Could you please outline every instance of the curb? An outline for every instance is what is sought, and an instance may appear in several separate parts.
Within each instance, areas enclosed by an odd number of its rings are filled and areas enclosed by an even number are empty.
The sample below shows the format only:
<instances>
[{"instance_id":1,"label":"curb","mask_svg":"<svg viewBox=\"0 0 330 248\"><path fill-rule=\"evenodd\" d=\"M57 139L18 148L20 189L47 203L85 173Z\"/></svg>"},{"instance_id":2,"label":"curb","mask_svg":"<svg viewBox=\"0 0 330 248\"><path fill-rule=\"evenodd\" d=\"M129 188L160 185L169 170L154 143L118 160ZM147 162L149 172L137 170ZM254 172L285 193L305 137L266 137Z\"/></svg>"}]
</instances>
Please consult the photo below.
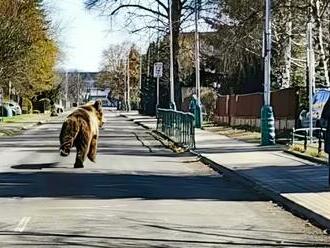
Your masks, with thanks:
<instances>
[{"instance_id":1,"label":"curb","mask_svg":"<svg viewBox=\"0 0 330 248\"><path fill-rule=\"evenodd\" d=\"M275 203L284 208L284 209L301 218L307 220L314 225L324 230L330 230L330 220L323 216L318 214L307 208L281 195L281 194L269 189L260 182L256 180L241 174L222 165L217 163L210 159L194 151L190 150L191 153L199 157L201 162L218 172L226 174L233 179L236 180L270 199Z\"/></svg>"},{"instance_id":2,"label":"curb","mask_svg":"<svg viewBox=\"0 0 330 248\"><path fill-rule=\"evenodd\" d=\"M141 126L146 129L151 130L153 130L151 128L146 125L145 125L138 121L135 122L134 120L130 120L132 121L138 125Z\"/></svg>"},{"instance_id":3,"label":"curb","mask_svg":"<svg viewBox=\"0 0 330 248\"><path fill-rule=\"evenodd\" d=\"M286 153L302 159L307 160L311 162L321 164L327 165L329 164L325 161L324 160L313 157L307 156L303 154L297 153L293 151L288 150L284 150L282 151Z\"/></svg>"}]
</instances>

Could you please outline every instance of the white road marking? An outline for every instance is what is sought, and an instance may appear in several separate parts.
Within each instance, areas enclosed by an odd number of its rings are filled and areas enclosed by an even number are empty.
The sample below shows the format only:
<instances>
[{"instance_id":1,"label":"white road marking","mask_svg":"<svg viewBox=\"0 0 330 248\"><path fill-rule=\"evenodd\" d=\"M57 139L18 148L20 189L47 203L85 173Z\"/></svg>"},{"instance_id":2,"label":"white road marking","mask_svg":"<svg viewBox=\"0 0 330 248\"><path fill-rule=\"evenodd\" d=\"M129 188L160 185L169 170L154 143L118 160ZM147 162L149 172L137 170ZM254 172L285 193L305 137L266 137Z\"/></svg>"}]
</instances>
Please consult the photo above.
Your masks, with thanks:
<instances>
[{"instance_id":1,"label":"white road marking","mask_svg":"<svg viewBox=\"0 0 330 248\"><path fill-rule=\"evenodd\" d=\"M31 217L23 217L20 221L15 229L15 232L23 232L25 229L28 223L31 219Z\"/></svg>"}]
</instances>

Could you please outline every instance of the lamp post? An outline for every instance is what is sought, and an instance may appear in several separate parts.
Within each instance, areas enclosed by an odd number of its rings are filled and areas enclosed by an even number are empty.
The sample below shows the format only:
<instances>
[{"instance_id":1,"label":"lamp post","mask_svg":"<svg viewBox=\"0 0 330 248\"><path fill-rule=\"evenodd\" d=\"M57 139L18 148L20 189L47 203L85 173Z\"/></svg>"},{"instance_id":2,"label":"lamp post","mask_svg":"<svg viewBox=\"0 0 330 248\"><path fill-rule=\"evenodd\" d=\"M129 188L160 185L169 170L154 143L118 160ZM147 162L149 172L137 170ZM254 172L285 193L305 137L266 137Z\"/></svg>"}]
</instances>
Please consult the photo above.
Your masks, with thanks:
<instances>
[{"instance_id":1,"label":"lamp post","mask_svg":"<svg viewBox=\"0 0 330 248\"><path fill-rule=\"evenodd\" d=\"M69 108L68 103L68 73L66 70L65 75L65 109Z\"/></svg>"},{"instance_id":2,"label":"lamp post","mask_svg":"<svg viewBox=\"0 0 330 248\"><path fill-rule=\"evenodd\" d=\"M129 55L130 57L130 52L128 53L127 66L127 111L131 111L130 96L130 60Z\"/></svg>"},{"instance_id":3,"label":"lamp post","mask_svg":"<svg viewBox=\"0 0 330 248\"><path fill-rule=\"evenodd\" d=\"M141 50L140 59L140 65L139 80L139 88L141 94L142 84L142 72L143 58L142 52Z\"/></svg>"},{"instance_id":4,"label":"lamp post","mask_svg":"<svg viewBox=\"0 0 330 248\"><path fill-rule=\"evenodd\" d=\"M176 106L174 98L174 67L173 63L174 58L173 51L173 36L172 17L172 0L169 0L168 4L169 6L169 20L170 38L170 108L176 110Z\"/></svg>"},{"instance_id":5,"label":"lamp post","mask_svg":"<svg viewBox=\"0 0 330 248\"><path fill-rule=\"evenodd\" d=\"M200 128L201 128L203 119L202 121L201 101L201 97L200 78L200 47L199 32L198 28L199 12L199 0L195 0L195 65L196 85L196 91L197 101L194 116L195 114L195 127Z\"/></svg>"},{"instance_id":6,"label":"lamp post","mask_svg":"<svg viewBox=\"0 0 330 248\"><path fill-rule=\"evenodd\" d=\"M271 0L265 0L265 27L263 41L263 46L264 68L264 104L261 111L261 145L275 145L275 124L273 110L271 106L270 98L271 82L271 55L272 41L271 18Z\"/></svg>"},{"instance_id":7,"label":"lamp post","mask_svg":"<svg viewBox=\"0 0 330 248\"><path fill-rule=\"evenodd\" d=\"M309 101L309 142L312 143L313 141L313 97L315 89L315 69L314 65L315 61L313 45L313 38L312 23L310 19L307 26L307 59L308 77L308 81Z\"/></svg>"}]
</instances>

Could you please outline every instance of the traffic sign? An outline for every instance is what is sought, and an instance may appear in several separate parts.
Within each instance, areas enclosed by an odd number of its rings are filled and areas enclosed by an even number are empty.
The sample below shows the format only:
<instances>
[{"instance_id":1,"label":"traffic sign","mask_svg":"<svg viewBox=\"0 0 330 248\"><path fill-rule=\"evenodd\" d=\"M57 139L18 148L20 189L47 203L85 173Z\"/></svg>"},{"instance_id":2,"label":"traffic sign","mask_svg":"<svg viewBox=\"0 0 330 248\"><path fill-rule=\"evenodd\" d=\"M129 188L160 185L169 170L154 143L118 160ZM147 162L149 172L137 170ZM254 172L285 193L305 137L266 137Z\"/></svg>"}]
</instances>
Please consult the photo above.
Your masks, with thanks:
<instances>
[{"instance_id":1,"label":"traffic sign","mask_svg":"<svg viewBox=\"0 0 330 248\"><path fill-rule=\"evenodd\" d=\"M158 62L154 64L154 76L155 78L159 78L162 77L163 71L163 64L162 62Z\"/></svg>"}]
</instances>

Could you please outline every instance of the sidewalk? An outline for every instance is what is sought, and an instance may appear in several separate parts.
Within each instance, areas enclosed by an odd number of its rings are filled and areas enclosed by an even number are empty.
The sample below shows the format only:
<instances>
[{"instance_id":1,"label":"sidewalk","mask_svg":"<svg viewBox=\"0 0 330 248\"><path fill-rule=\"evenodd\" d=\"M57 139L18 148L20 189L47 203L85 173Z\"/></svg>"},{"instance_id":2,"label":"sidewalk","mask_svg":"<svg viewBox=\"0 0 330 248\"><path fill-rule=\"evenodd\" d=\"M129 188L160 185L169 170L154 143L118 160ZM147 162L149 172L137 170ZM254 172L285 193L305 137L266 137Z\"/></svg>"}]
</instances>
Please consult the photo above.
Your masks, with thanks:
<instances>
[{"instance_id":1,"label":"sidewalk","mask_svg":"<svg viewBox=\"0 0 330 248\"><path fill-rule=\"evenodd\" d=\"M247 143L233 139L207 131L196 129L196 150L191 151L201 157L204 161L212 167L223 172L236 176L237 179L255 188L268 196L273 200L283 206L290 211L300 216L325 229L330 229L330 188L328 185L328 167L297 158L291 155L284 153L281 146L267 147L261 147L256 144ZM125 114L127 118L149 129L155 129L156 125L156 119L151 117L134 114Z\"/></svg>"}]
</instances>

